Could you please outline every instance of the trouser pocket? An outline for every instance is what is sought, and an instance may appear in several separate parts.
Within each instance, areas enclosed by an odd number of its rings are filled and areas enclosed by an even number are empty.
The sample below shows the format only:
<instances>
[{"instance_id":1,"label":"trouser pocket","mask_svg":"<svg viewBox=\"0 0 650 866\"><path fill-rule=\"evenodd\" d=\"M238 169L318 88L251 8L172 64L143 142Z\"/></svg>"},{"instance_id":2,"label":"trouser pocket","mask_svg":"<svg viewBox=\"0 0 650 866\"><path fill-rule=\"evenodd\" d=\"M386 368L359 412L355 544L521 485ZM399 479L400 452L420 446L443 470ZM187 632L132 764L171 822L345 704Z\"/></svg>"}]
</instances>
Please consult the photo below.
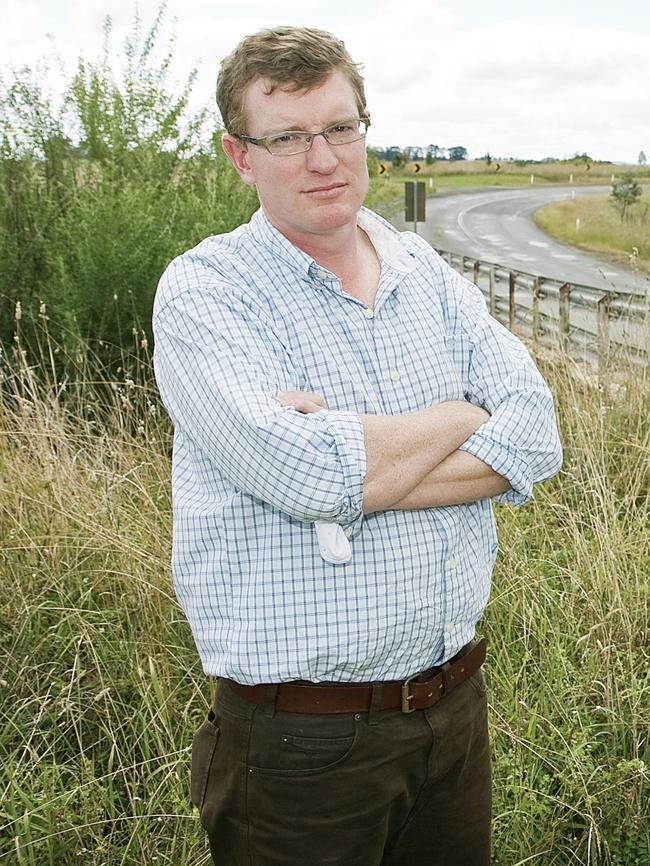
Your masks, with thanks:
<instances>
[{"instance_id":1,"label":"trouser pocket","mask_svg":"<svg viewBox=\"0 0 650 866\"><path fill-rule=\"evenodd\" d=\"M210 770L220 733L220 729L214 724L215 714L211 709L207 718L196 732L192 740L191 761L191 774L190 797L193 804L201 811L204 805L205 797Z\"/></svg>"}]
</instances>

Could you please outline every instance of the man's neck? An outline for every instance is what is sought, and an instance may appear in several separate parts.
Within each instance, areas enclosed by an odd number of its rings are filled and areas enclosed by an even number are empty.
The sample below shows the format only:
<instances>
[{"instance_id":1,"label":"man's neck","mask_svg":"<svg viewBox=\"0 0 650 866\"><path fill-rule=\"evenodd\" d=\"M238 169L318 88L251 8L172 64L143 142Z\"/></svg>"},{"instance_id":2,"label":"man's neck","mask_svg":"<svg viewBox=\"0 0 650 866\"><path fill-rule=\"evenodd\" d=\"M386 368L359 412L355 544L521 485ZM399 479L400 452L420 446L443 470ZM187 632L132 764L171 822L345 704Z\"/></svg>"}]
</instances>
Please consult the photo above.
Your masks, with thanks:
<instances>
[{"instance_id":1,"label":"man's neck","mask_svg":"<svg viewBox=\"0 0 650 866\"><path fill-rule=\"evenodd\" d=\"M373 246L367 235L356 224L343 226L335 232L297 236L290 236L283 232L290 241L313 259L318 265L336 275L340 280L345 291L372 306L377 287L380 268L377 256Z\"/></svg>"},{"instance_id":2,"label":"man's neck","mask_svg":"<svg viewBox=\"0 0 650 866\"><path fill-rule=\"evenodd\" d=\"M356 223L342 226L335 230L321 233L308 233L300 234L286 231L280 226L275 226L289 241L308 255L320 266L338 275L337 266L346 263L348 267L358 257L359 245L359 230Z\"/></svg>"}]
</instances>

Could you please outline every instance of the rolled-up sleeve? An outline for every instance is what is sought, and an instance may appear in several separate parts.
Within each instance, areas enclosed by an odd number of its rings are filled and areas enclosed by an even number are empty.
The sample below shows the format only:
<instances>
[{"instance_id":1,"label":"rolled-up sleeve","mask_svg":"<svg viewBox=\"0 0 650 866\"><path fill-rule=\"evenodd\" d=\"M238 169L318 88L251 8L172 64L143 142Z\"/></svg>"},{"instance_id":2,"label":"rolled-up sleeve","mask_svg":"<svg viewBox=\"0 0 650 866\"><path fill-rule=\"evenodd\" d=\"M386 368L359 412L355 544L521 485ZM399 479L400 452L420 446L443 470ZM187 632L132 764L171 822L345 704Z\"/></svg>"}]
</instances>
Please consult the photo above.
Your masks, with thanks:
<instances>
[{"instance_id":1,"label":"rolled-up sleeve","mask_svg":"<svg viewBox=\"0 0 650 866\"><path fill-rule=\"evenodd\" d=\"M310 522L321 520L340 523L352 537L358 532L363 518L362 501L366 459L360 416L345 411L324 411L303 415L291 407L281 407L274 397L279 391L296 389L299 383L288 352L266 315L223 286L186 290L158 303L154 313L154 367L161 398L177 430L218 467L224 479L243 492L262 501L299 520Z\"/></svg>"},{"instance_id":2,"label":"rolled-up sleeve","mask_svg":"<svg viewBox=\"0 0 650 866\"><path fill-rule=\"evenodd\" d=\"M534 484L555 474L562 465L562 452L552 394L522 342L488 314L483 296L473 284L459 278L459 323L469 343L469 361L466 373L468 399L486 408L492 416L460 448L480 459L509 481L511 490L493 498L518 506L530 499Z\"/></svg>"}]
</instances>

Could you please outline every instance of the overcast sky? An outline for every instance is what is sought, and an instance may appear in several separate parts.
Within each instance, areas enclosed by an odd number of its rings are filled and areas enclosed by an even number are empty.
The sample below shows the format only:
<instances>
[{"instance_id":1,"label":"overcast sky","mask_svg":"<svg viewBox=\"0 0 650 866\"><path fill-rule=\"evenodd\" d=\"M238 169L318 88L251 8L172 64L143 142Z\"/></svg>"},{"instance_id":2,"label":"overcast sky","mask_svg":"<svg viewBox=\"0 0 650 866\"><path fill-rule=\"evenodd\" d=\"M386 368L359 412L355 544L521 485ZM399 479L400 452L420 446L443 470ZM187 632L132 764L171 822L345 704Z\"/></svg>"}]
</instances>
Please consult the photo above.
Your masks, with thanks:
<instances>
[{"instance_id":1,"label":"overcast sky","mask_svg":"<svg viewBox=\"0 0 650 866\"><path fill-rule=\"evenodd\" d=\"M330 30L344 40L354 59L363 63L368 105L373 119L367 143L378 146L413 145L465 146L475 158L488 151L496 157L566 157L582 151L597 159L636 162L641 149L650 156L650 3L632 0L577 2L554 0L531 4L506 0L464 0L415 3L346 0L225 3L214 0L168 0L164 35L177 33L175 77L180 82L194 65L200 65L193 105L211 100L219 63L241 37L262 27L285 24L314 26ZM133 24L135 0L2 0L0 7L0 64L19 67L55 49L69 73L81 52L88 59L99 56L103 42L102 23L106 15L112 16L114 50L121 53L124 38ZM145 28L153 21L159 2L140 0L138 7ZM57 74L52 71L51 80L56 88Z\"/></svg>"}]
</instances>

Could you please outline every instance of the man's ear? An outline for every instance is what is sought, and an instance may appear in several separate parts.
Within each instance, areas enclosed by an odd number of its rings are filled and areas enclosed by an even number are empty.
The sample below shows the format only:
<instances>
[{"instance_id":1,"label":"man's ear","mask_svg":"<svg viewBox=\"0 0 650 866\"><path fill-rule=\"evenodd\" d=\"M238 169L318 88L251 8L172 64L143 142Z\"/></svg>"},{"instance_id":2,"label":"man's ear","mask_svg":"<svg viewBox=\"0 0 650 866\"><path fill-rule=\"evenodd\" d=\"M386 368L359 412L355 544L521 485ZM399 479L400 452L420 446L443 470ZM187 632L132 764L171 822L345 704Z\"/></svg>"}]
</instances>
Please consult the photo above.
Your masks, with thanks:
<instances>
[{"instance_id":1,"label":"man's ear","mask_svg":"<svg viewBox=\"0 0 650 866\"><path fill-rule=\"evenodd\" d=\"M243 182L251 185L255 183L254 174L249 162L249 158L248 145L229 133L224 133L221 140L223 150L239 175Z\"/></svg>"}]
</instances>

